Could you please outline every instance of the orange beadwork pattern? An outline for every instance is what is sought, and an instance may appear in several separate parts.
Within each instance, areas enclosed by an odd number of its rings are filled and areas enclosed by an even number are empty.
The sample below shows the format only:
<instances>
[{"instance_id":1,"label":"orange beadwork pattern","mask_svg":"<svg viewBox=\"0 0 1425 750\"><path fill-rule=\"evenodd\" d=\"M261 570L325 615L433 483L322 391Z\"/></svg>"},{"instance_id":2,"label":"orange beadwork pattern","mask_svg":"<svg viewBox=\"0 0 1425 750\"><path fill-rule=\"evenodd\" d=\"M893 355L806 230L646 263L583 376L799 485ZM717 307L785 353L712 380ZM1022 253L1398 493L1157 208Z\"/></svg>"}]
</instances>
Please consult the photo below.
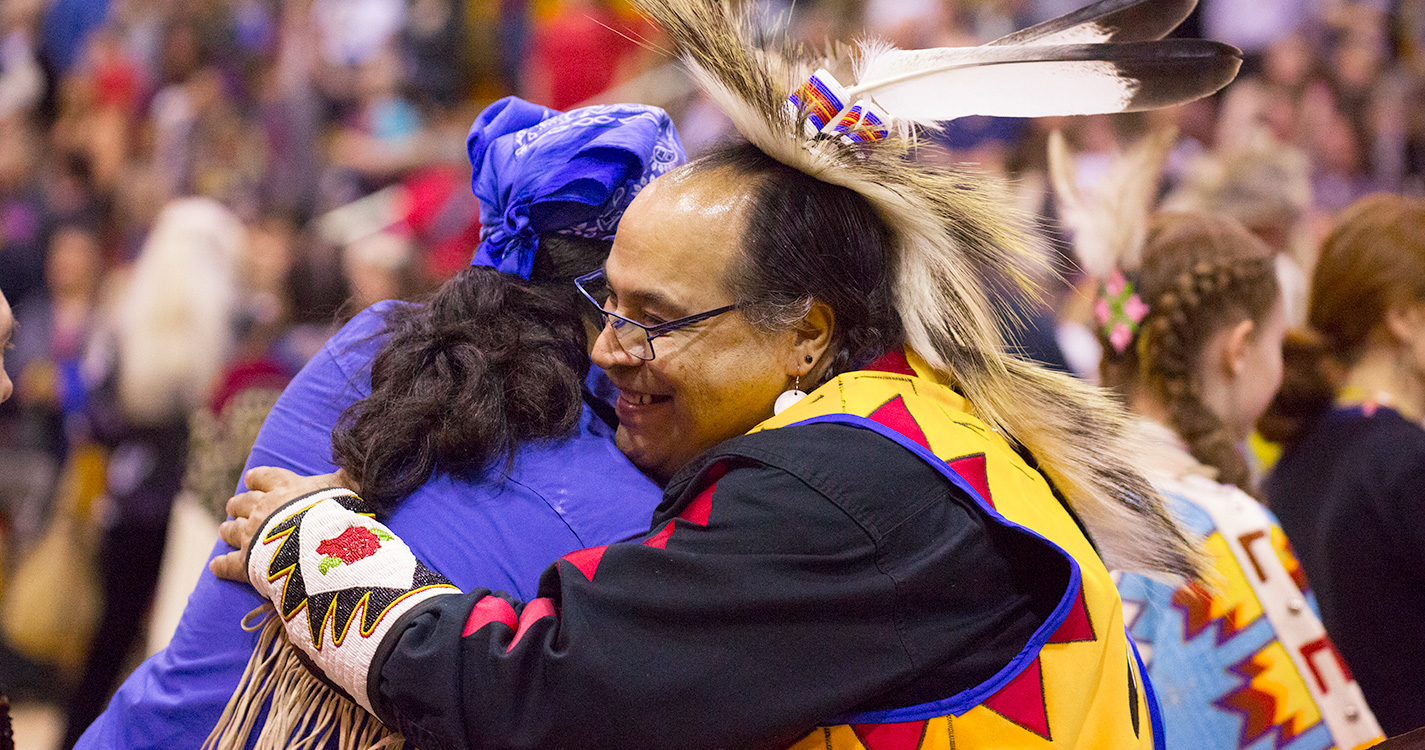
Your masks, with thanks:
<instances>
[{"instance_id":1,"label":"orange beadwork pattern","mask_svg":"<svg viewBox=\"0 0 1425 750\"><path fill-rule=\"evenodd\" d=\"M1213 569L1219 572L1216 595L1196 583L1185 584L1174 593L1173 602L1184 618L1184 631L1187 638L1195 637L1208 627L1213 627L1217 643L1223 643L1255 622L1263 615L1262 605L1253 592L1245 573L1233 555L1221 533L1213 533L1204 541L1204 546L1213 558Z\"/></svg>"},{"instance_id":2,"label":"orange beadwork pattern","mask_svg":"<svg viewBox=\"0 0 1425 750\"><path fill-rule=\"evenodd\" d=\"M1223 708L1240 713L1244 717L1240 746L1246 747L1256 742L1273 730L1277 730L1276 747L1282 747L1322 720L1322 716L1305 683L1282 644L1273 640L1267 647L1248 656L1232 669L1246 680L1241 687L1227 694L1217 704Z\"/></svg>"}]
</instances>

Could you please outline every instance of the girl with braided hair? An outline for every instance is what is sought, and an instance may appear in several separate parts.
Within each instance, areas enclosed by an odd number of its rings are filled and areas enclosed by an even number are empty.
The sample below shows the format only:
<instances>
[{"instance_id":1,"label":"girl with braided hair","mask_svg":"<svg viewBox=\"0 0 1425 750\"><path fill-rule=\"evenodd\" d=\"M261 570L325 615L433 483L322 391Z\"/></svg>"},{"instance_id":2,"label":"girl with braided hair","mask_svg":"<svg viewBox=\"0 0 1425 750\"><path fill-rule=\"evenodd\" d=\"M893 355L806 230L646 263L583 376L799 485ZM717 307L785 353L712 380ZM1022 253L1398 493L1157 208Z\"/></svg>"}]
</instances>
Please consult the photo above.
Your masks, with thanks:
<instances>
[{"instance_id":1,"label":"girl with braided hair","mask_svg":"<svg viewBox=\"0 0 1425 750\"><path fill-rule=\"evenodd\" d=\"M1267 498L1301 555L1302 567L1315 588L1322 617L1388 734L1398 734L1425 725L1425 568L1420 551L1425 548L1425 362L1425 200L1383 194L1363 198L1345 211L1323 244L1311 284L1307 332L1288 341L1285 385L1262 427L1287 447L1265 484Z\"/></svg>"},{"instance_id":2,"label":"girl with braided hair","mask_svg":"<svg viewBox=\"0 0 1425 750\"><path fill-rule=\"evenodd\" d=\"M1141 456L1148 475L1181 520L1204 540L1213 566L1205 585L1191 581L1176 586L1135 573L1116 573L1128 629L1143 650L1148 672L1160 696L1168 748L1247 748L1273 734L1279 746L1316 749L1356 747L1380 738L1380 729L1313 610L1301 569L1274 518L1252 496L1253 480L1242 446L1281 384L1286 311L1272 250L1233 218L1189 213L1150 215L1162 163L1176 133L1163 131L1150 135L1127 154L1088 200L1076 189L1061 137L1051 140L1051 166L1064 215L1075 232L1075 245L1085 269L1102 280L1096 307L1103 383L1117 392L1141 420ZM1264 697L1273 695L1275 710L1262 711Z\"/></svg>"},{"instance_id":3,"label":"girl with braided hair","mask_svg":"<svg viewBox=\"0 0 1425 750\"><path fill-rule=\"evenodd\" d=\"M1203 214L1168 214L1155 217L1149 225L1142 264L1132 290L1147 308L1135 337L1124 343L1109 323L1097 329L1105 352L1101 365L1102 383L1123 395L1133 410L1171 428L1197 461L1214 469L1218 480L1250 493L1254 490L1250 467L1240 448L1275 393L1281 380L1281 344L1286 327L1271 249L1241 232L1235 221Z\"/></svg>"}]
</instances>

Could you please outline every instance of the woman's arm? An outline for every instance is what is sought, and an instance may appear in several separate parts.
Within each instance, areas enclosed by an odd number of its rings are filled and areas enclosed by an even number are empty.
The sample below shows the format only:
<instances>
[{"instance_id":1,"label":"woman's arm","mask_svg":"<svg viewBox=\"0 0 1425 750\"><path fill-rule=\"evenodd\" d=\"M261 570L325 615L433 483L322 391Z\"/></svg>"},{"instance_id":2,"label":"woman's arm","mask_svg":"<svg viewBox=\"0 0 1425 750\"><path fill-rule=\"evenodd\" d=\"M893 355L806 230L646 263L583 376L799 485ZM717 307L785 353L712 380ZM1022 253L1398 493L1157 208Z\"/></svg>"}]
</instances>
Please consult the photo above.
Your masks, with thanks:
<instances>
[{"instance_id":1,"label":"woman's arm","mask_svg":"<svg viewBox=\"0 0 1425 750\"><path fill-rule=\"evenodd\" d=\"M205 571L187 602L174 635L167 647L145 661L124 681L107 708L78 742L79 750L200 746L217 722L243 672L257 642L257 633L242 630L242 616L266 601L250 588L221 580ZM377 314L368 310L354 319L292 380L266 419L247 460L247 466L272 465L304 474L321 474L336 470L331 461L330 438L332 426L343 409L366 393L360 362L369 362L377 344L366 341ZM230 548L219 540L213 551L213 557L230 552Z\"/></svg>"}]
</instances>

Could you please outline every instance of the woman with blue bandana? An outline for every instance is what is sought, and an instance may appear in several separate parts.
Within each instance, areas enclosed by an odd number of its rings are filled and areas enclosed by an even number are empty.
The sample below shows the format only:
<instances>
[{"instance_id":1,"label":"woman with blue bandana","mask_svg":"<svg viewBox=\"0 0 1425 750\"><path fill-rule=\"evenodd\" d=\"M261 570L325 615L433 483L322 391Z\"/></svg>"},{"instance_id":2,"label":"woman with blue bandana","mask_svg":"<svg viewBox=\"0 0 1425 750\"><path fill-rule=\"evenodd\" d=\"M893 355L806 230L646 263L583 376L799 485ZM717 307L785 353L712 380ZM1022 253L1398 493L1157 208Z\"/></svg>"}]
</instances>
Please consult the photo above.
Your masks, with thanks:
<instances>
[{"instance_id":1,"label":"woman with blue bandana","mask_svg":"<svg viewBox=\"0 0 1425 750\"><path fill-rule=\"evenodd\" d=\"M563 114L510 97L487 107L472 128L468 144L484 230L472 266L444 286L425 306L383 301L361 313L336 334L283 393L257 439L247 466L279 465L307 475L343 470L361 482L374 512L441 573L462 585L494 585L520 597L533 598L541 570L565 553L644 532L661 493L613 445L612 409L596 396L610 391L600 371L589 369L585 329L572 279L602 265L620 215L644 185L687 160L673 125L662 110L636 105L591 106ZM260 639L242 627L243 617L266 601L249 587L220 580L205 572L168 647L144 663L122 686L108 708L79 741L78 748L198 748L220 720ZM246 738L230 735L225 743L241 747Z\"/></svg>"}]
</instances>

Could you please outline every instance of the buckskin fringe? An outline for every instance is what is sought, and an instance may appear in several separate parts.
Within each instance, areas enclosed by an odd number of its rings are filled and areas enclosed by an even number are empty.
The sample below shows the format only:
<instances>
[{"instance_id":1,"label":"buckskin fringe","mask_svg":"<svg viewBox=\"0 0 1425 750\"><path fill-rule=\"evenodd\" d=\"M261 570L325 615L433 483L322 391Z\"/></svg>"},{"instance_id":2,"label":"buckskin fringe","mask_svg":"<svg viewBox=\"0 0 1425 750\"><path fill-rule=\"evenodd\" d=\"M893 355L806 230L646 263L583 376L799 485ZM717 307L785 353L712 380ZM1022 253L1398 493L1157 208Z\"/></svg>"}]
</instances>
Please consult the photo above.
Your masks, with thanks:
<instances>
[{"instance_id":1,"label":"buckskin fringe","mask_svg":"<svg viewBox=\"0 0 1425 750\"><path fill-rule=\"evenodd\" d=\"M240 681L218 722L202 746L202 750L244 750L256 732L255 750L322 750L334 736L339 750L401 750L405 745L404 739L354 702L318 679L299 658L297 650L286 638L280 617L276 617L269 603L247 614L243 621L244 630L262 629L259 640Z\"/></svg>"}]
</instances>

